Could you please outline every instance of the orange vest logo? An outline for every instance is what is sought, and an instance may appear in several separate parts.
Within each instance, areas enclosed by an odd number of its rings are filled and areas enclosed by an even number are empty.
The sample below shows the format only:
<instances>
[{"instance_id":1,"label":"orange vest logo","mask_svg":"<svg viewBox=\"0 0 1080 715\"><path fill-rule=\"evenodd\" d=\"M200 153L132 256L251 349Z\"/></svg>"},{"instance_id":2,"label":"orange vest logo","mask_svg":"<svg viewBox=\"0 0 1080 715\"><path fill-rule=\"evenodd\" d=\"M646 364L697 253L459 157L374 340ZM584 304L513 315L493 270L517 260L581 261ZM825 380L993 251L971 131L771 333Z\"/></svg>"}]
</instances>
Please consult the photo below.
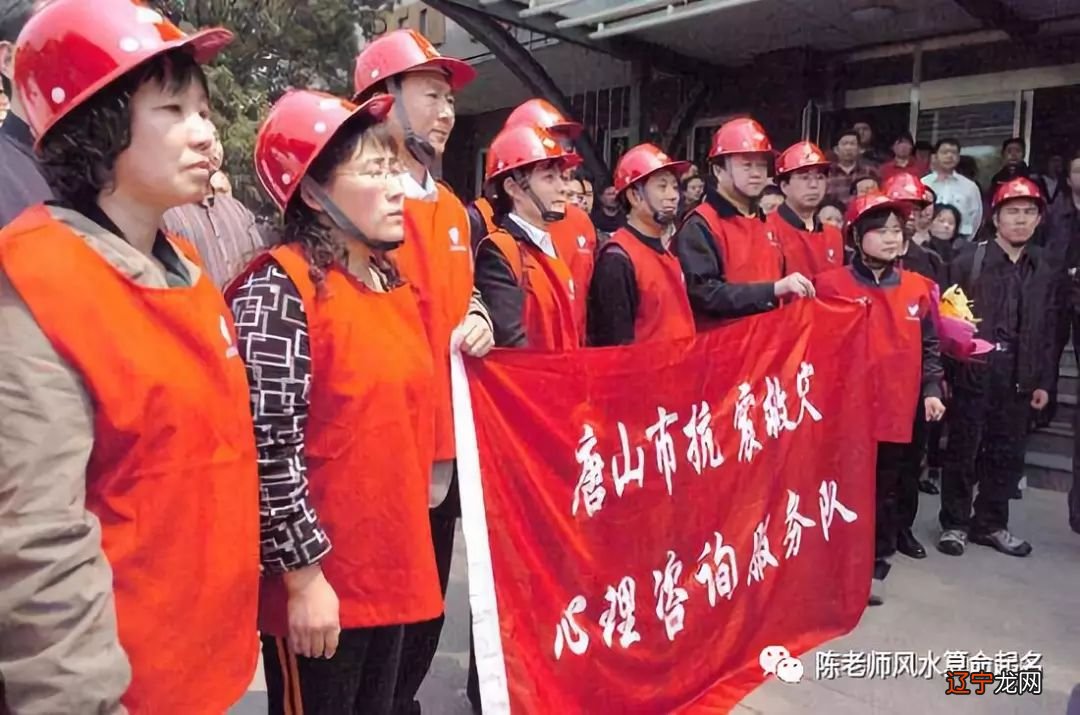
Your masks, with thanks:
<instances>
[{"instance_id":1,"label":"orange vest logo","mask_svg":"<svg viewBox=\"0 0 1080 715\"><path fill-rule=\"evenodd\" d=\"M225 340L227 347L225 351L225 355L227 359L239 356L239 352L233 340L232 332L230 331L228 322L225 316L221 314L219 325L221 333Z\"/></svg>"},{"instance_id":2,"label":"orange vest logo","mask_svg":"<svg viewBox=\"0 0 1080 715\"><path fill-rule=\"evenodd\" d=\"M448 229L448 234L450 241L450 249L452 252L457 251L465 251L469 249L461 244L461 235L458 227L455 226Z\"/></svg>"}]
</instances>

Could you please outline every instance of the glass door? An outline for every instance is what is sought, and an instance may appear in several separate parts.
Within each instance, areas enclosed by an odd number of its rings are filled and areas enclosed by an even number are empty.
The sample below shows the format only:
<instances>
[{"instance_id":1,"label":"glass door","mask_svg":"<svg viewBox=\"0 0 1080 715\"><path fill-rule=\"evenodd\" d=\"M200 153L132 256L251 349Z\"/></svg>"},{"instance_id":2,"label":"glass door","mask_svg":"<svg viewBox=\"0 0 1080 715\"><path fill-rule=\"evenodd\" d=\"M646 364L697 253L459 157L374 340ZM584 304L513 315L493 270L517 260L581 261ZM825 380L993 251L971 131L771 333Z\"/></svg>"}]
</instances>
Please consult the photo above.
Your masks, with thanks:
<instances>
[{"instance_id":1,"label":"glass door","mask_svg":"<svg viewBox=\"0 0 1080 715\"><path fill-rule=\"evenodd\" d=\"M1009 92L999 96L964 97L962 102L941 101L929 106L922 104L918 115L917 140L933 143L951 137L961 143L963 156L970 157L974 162L975 179L984 189L988 187L993 176L1001 167L1001 147L1004 141L1015 136L1026 137L1026 116L1030 116L1030 97L1024 92Z\"/></svg>"}]
</instances>

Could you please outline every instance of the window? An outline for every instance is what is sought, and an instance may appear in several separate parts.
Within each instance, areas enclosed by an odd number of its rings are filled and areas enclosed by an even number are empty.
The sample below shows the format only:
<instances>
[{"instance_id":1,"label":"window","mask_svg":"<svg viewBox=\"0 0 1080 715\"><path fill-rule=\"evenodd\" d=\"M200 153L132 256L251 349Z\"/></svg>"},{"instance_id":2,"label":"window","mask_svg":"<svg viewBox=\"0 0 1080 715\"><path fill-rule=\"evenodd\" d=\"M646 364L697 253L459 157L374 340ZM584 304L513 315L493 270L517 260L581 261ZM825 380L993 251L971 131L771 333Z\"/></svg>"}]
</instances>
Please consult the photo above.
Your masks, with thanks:
<instances>
[{"instance_id":1,"label":"window","mask_svg":"<svg viewBox=\"0 0 1080 715\"><path fill-rule=\"evenodd\" d=\"M419 15L419 32L423 35L427 36L428 32L428 11L426 8L420 10Z\"/></svg>"}]
</instances>

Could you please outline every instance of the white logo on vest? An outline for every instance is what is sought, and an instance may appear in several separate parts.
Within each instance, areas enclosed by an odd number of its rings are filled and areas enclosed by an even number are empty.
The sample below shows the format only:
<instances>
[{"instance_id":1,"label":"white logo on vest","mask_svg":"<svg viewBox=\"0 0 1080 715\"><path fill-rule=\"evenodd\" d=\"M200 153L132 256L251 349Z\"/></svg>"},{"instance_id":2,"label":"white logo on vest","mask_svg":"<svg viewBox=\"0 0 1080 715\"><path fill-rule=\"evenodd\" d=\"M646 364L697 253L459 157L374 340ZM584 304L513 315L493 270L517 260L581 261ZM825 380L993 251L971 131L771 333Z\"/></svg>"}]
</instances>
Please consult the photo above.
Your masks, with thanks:
<instances>
[{"instance_id":1,"label":"white logo on vest","mask_svg":"<svg viewBox=\"0 0 1080 715\"><path fill-rule=\"evenodd\" d=\"M220 317L219 326L221 333L225 340L227 347L225 353L226 358L239 357L239 352L233 341L232 333L230 331L228 322L225 316L221 315Z\"/></svg>"}]
</instances>

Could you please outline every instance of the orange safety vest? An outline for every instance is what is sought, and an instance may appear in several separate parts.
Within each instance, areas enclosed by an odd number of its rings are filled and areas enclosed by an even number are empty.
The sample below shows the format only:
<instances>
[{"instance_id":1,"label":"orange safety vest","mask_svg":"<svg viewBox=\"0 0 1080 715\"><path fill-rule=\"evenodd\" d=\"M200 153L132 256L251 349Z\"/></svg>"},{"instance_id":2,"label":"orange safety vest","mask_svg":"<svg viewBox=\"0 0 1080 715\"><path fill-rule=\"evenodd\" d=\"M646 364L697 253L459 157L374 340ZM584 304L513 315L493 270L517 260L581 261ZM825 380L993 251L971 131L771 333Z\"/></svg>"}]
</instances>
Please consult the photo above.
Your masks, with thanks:
<instances>
[{"instance_id":1,"label":"orange safety vest","mask_svg":"<svg viewBox=\"0 0 1080 715\"><path fill-rule=\"evenodd\" d=\"M693 337L695 333L695 324L685 285L685 278L678 260L669 250L661 254L645 244L626 228L619 228L600 251L609 250L607 246L618 246L627 254L633 266L639 299L634 329L636 343L655 340L674 340Z\"/></svg>"},{"instance_id":2,"label":"orange safety vest","mask_svg":"<svg viewBox=\"0 0 1080 715\"><path fill-rule=\"evenodd\" d=\"M843 238L839 230L830 225L823 225L821 232L810 231L793 226L780 215L779 211L775 211L766 218L767 229L772 230L779 243L784 259L784 272L788 274L798 272L811 279L818 274L844 265L844 255Z\"/></svg>"},{"instance_id":3,"label":"orange safety vest","mask_svg":"<svg viewBox=\"0 0 1080 715\"><path fill-rule=\"evenodd\" d=\"M256 619L259 564L258 478L246 372L237 351L231 314L207 272L191 287L162 289L142 286L112 266L76 233L42 206L27 211L0 234L0 264L32 315L61 358L78 374L93 404L93 449L86 470L86 506L101 521L103 550L111 566L120 640L132 666L132 682L122 702L133 713L222 713L232 706L249 687L258 658ZM170 238L196 264L197 254L189 244Z\"/></svg>"},{"instance_id":4,"label":"orange safety vest","mask_svg":"<svg viewBox=\"0 0 1080 715\"><path fill-rule=\"evenodd\" d=\"M596 230L589 216L580 207L568 205L564 219L550 225L551 238L557 253L569 267L574 281L575 294L583 299L575 301L575 311L579 334L583 340L586 334L586 301L583 297L588 296L595 265L597 242Z\"/></svg>"},{"instance_id":5,"label":"orange safety vest","mask_svg":"<svg viewBox=\"0 0 1080 715\"><path fill-rule=\"evenodd\" d=\"M877 441L904 444L911 443L915 413L921 400L922 366L922 321L931 309L932 282L918 274L898 269L901 284L890 286L871 286L855 277L853 266L845 266L818 275L815 283L818 298L839 297L855 300L862 299L869 303L869 357L872 362L874 381L874 404L870 415L875 423L875 437Z\"/></svg>"},{"instance_id":6,"label":"orange safety vest","mask_svg":"<svg viewBox=\"0 0 1080 715\"><path fill-rule=\"evenodd\" d=\"M550 351L567 350L581 345L576 306L577 295L570 269L561 258L552 258L531 243L518 240L504 229L498 229L483 240L493 242L507 260L515 277L525 294L522 318L529 348Z\"/></svg>"},{"instance_id":7,"label":"orange safety vest","mask_svg":"<svg viewBox=\"0 0 1080 715\"><path fill-rule=\"evenodd\" d=\"M317 289L309 275L309 263L296 246L286 244L255 260L232 285L237 287L253 271L273 260L283 269L300 294L308 323L312 378L304 446L311 502L333 547L319 565L337 595L342 629L413 623L433 619L442 613L443 604L431 540L428 506L430 470L434 448L434 370L426 336L412 291L403 286L385 293L374 293L339 267L328 269L321 289ZM266 575L262 580L259 627L265 633L283 637L288 633L287 594L281 575Z\"/></svg>"},{"instance_id":8,"label":"orange safety vest","mask_svg":"<svg viewBox=\"0 0 1080 715\"><path fill-rule=\"evenodd\" d=\"M452 332L466 317L473 292L473 266L468 216L460 200L443 184L439 183L437 201L405 199L406 241L393 255L402 275L412 287L429 340L435 368L435 461L452 460L456 456L450 386L450 341Z\"/></svg>"},{"instance_id":9,"label":"orange safety vest","mask_svg":"<svg viewBox=\"0 0 1080 715\"><path fill-rule=\"evenodd\" d=\"M479 197L473 203L480 214L484 222L487 234L494 232L498 227L495 222L494 217L494 210L490 202L485 197Z\"/></svg>"},{"instance_id":10,"label":"orange safety vest","mask_svg":"<svg viewBox=\"0 0 1080 715\"><path fill-rule=\"evenodd\" d=\"M776 238L772 231L766 227L765 223L756 217L739 216L731 218L721 218L712 206L703 201L690 214L700 216L709 228L723 264L724 280L729 283L775 282L783 278L783 258Z\"/></svg>"}]
</instances>

